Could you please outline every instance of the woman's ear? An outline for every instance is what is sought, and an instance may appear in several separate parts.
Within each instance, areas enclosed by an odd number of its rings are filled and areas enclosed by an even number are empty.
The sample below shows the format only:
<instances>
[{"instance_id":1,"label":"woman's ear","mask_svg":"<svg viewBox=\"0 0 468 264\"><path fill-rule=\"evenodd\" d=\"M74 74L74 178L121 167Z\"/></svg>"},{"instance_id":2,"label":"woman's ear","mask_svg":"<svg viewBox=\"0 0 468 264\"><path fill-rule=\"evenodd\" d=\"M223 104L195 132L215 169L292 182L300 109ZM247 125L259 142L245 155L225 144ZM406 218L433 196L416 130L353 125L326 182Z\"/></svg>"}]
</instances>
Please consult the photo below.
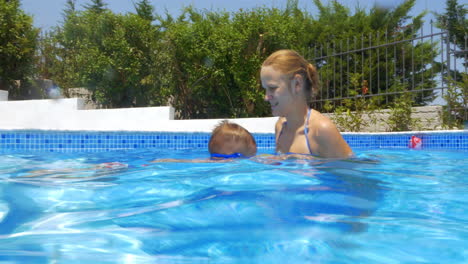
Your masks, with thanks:
<instances>
[{"instance_id":1,"label":"woman's ear","mask_svg":"<svg viewBox=\"0 0 468 264\"><path fill-rule=\"evenodd\" d=\"M303 79L302 75L298 74L295 74L292 81L293 81L292 86L294 94L300 94L303 87Z\"/></svg>"}]
</instances>

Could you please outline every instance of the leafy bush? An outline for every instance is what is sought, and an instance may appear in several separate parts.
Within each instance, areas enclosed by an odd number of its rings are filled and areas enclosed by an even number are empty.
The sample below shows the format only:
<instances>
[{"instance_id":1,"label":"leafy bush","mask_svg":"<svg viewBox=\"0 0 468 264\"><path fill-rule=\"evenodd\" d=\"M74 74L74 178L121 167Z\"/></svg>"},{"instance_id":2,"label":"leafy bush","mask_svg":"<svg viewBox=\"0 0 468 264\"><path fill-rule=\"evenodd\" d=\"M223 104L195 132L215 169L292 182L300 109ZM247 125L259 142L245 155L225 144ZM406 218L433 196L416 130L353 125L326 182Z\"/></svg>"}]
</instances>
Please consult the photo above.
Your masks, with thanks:
<instances>
[{"instance_id":1,"label":"leafy bush","mask_svg":"<svg viewBox=\"0 0 468 264\"><path fill-rule=\"evenodd\" d=\"M34 63L34 57L39 29L33 27L32 22L32 17L26 14L20 8L20 2L17 0L14 1L0 0L0 89L9 91L10 96L17 97L21 93L19 83L23 84L32 76Z\"/></svg>"}]
</instances>

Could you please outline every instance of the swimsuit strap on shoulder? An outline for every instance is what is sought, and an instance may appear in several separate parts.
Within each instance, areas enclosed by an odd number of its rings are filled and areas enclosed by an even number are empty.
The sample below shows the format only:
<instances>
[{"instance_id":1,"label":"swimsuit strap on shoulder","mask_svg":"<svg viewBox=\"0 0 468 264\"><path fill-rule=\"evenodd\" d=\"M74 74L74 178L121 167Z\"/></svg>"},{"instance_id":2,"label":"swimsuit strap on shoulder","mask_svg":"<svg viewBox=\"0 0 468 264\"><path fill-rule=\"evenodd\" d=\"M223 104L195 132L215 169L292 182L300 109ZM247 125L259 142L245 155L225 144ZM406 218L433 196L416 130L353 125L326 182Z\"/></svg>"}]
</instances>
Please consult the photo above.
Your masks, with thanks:
<instances>
[{"instance_id":1,"label":"swimsuit strap on shoulder","mask_svg":"<svg viewBox=\"0 0 468 264\"><path fill-rule=\"evenodd\" d=\"M312 151L310 145L308 137L308 125L310 117L311 111L311 109L309 108L305 122L304 127L304 133L307 145L310 155L311 155L315 156ZM285 121L284 123L283 121L282 127L280 133L278 137L278 139L280 138L283 132L284 128L284 127L287 123L287 121ZM288 154L296 154L298 153L293 153L289 152Z\"/></svg>"}]
</instances>

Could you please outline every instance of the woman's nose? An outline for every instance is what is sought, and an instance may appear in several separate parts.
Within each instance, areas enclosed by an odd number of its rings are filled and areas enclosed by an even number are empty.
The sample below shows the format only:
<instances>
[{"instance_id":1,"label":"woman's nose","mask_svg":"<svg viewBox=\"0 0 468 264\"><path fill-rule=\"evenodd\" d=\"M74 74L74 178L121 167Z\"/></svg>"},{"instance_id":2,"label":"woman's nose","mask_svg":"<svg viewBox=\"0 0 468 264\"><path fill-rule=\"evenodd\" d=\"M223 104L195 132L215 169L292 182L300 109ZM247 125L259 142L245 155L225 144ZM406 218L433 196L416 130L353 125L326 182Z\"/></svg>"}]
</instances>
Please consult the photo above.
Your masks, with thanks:
<instances>
[{"instance_id":1,"label":"woman's nose","mask_svg":"<svg viewBox=\"0 0 468 264\"><path fill-rule=\"evenodd\" d=\"M270 101L272 98L272 96L268 93L266 91L264 98L265 101Z\"/></svg>"}]
</instances>

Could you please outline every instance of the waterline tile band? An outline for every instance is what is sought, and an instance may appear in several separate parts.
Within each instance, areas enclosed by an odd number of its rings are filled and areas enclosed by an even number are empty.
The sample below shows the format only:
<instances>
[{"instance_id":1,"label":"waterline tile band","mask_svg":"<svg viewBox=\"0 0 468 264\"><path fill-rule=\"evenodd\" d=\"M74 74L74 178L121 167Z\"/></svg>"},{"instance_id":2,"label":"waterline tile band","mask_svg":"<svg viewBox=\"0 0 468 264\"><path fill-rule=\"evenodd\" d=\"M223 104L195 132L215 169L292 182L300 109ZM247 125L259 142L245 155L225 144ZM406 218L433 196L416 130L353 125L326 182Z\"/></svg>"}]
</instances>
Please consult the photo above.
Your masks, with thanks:
<instances>
[{"instance_id":1,"label":"waterline tile band","mask_svg":"<svg viewBox=\"0 0 468 264\"><path fill-rule=\"evenodd\" d=\"M79 131L25 130L0 130L0 152L71 152L96 152L137 149L207 149L210 133L193 132L101 132ZM457 131L429 131L386 133L343 133L343 137L353 149L371 149L388 148L403 149L408 147L411 136L415 135L422 139L422 149L468 150L468 131L464 130ZM273 133L253 133L257 143L259 150L269 150L275 148L275 139Z\"/></svg>"}]
</instances>

